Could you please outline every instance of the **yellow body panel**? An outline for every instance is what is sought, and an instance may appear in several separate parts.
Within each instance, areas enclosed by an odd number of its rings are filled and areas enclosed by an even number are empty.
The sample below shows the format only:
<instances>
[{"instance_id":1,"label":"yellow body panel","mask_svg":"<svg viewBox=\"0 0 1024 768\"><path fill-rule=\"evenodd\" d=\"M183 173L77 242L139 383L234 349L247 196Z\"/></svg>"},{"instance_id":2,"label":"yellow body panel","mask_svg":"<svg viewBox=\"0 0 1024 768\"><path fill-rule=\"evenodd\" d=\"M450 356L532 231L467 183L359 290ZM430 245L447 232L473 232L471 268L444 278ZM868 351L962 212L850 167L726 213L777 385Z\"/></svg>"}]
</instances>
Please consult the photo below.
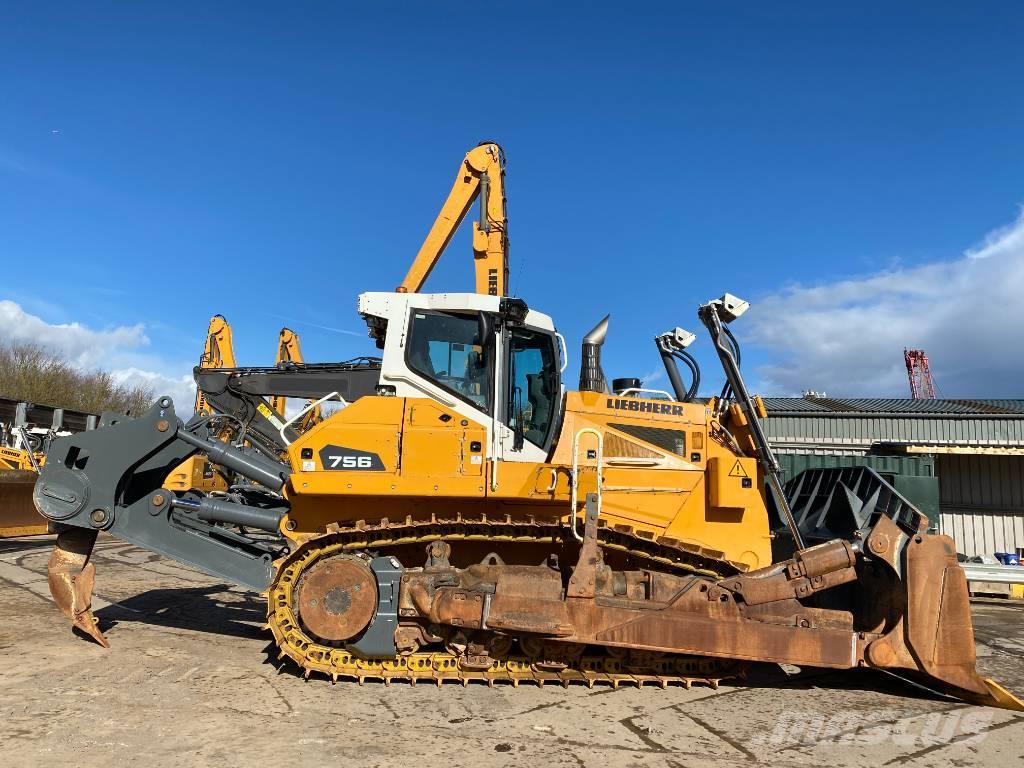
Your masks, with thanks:
<instances>
[{"instance_id":1,"label":"yellow body panel","mask_svg":"<svg viewBox=\"0 0 1024 768\"><path fill-rule=\"evenodd\" d=\"M34 471L32 457L27 450L0 447L0 470L23 470ZM39 453L34 455L35 461L38 466L42 466L45 462L45 454Z\"/></svg>"},{"instance_id":2,"label":"yellow body panel","mask_svg":"<svg viewBox=\"0 0 1024 768\"><path fill-rule=\"evenodd\" d=\"M0 447L0 538L47 534L48 530L48 522L36 511L32 495L35 482L38 476L35 472L30 454L24 450ZM45 465L45 456L38 453L35 457L37 466Z\"/></svg>"},{"instance_id":3,"label":"yellow body panel","mask_svg":"<svg viewBox=\"0 0 1024 768\"><path fill-rule=\"evenodd\" d=\"M164 482L163 487L168 490L179 492L194 490L205 492L227 490L227 484L222 476L214 471L213 466L204 455L197 455L187 459L172 470Z\"/></svg>"},{"instance_id":4,"label":"yellow body panel","mask_svg":"<svg viewBox=\"0 0 1024 768\"><path fill-rule=\"evenodd\" d=\"M533 515L539 518L570 520L573 435L582 428L598 429L605 448L601 469L602 519L607 526L626 526L651 539L665 537L701 547L715 556L755 568L771 563L769 522L755 460L736 456L733 451L708 435L709 415L704 405L617 398L597 393L568 393L560 435L549 463L499 461L493 490L485 427L430 399L365 396L313 428L289 447L289 460L294 470L286 490L292 509L284 524L290 536L301 536L323 530L329 523L400 517L449 516L454 513ZM597 489L597 438L588 432L580 438L578 502ZM362 452L380 459L374 469L330 467L332 452ZM737 463L750 485L734 471Z\"/></svg>"}]
</instances>

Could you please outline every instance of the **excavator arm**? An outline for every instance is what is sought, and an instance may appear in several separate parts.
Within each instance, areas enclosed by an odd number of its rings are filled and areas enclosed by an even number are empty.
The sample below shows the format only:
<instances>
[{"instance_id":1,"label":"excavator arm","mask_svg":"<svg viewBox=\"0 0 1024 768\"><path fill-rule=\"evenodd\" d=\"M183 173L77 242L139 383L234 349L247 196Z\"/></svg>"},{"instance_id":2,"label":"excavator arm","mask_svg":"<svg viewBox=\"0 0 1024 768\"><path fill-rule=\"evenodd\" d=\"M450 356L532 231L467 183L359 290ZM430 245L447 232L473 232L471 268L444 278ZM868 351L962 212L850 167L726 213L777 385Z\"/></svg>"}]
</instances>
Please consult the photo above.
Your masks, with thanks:
<instances>
[{"instance_id":1,"label":"excavator arm","mask_svg":"<svg viewBox=\"0 0 1024 768\"><path fill-rule=\"evenodd\" d=\"M280 368L286 367L290 363L303 363L304 359L302 354L299 336L289 328L285 327L280 330L277 352L275 359L275 367ZM274 395L269 398L272 408L284 417L287 398L283 396ZM318 423L322 420L320 406L315 406L305 418L312 424Z\"/></svg>"},{"instance_id":2,"label":"excavator arm","mask_svg":"<svg viewBox=\"0 0 1024 768\"><path fill-rule=\"evenodd\" d=\"M476 293L488 295L505 296L508 290L508 267L509 247L504 186L504 152L497 143L484 142L466 154L449 195L421 247L405 278L396 290L400 292L419 292L475 201L480 200L480 217L473 227L473 243Z\"/></svg>"},{"instance_id":3,"label":"excavator arm","mask_svg":"<svg viewBox=\"0 0 1024 768\"><path fill-rule=\"evenodd\" d=\"M233 348L232 328L222 315L218 314L210 318L204 350L200 359L199 368L233 368L237 365ZM206 415L211 412L201 390L197 388L195 404L195 414L200 415Z\"/></svg>"}]
</instances>

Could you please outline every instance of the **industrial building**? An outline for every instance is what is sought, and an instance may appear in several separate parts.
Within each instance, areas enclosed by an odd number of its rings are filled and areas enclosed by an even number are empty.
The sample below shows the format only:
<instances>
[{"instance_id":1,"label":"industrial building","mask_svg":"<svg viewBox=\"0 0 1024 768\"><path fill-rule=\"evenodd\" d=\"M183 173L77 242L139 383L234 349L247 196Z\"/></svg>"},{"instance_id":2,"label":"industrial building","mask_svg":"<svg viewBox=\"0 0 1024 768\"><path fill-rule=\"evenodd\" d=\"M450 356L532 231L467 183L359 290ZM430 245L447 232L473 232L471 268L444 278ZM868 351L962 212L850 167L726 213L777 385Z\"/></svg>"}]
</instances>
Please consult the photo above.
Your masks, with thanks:
<instances>
[{"instance_id":1,"label":"industrial building","mask_svg":"<svg viewBox=\"0 0 1024 768\"><path fill-rule=\"evenodd\" d=\"M1006 552L1024 554L1024 400L872 399L840 399L810 395L800 398L766 398L765 403L769 416L765 423L766 433L776 448L788 478L805 468L862 463L872 467L892 482L899 491L929 516L935 529L953 537L961 554L972 556Z\"/></svg>"}]
</instances>

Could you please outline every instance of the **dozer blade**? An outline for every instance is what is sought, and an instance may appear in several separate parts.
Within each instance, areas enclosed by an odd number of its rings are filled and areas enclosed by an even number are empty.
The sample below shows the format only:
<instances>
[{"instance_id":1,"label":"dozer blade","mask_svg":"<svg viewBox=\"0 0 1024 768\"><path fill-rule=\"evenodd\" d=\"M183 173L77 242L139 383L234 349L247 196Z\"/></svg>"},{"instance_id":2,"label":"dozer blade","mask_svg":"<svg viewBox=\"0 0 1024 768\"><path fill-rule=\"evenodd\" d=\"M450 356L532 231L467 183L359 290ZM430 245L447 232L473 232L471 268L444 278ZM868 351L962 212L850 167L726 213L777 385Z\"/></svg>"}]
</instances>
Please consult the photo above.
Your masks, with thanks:
<instances>
[{"instance_id":1,"label":"dozer blade","mask_svg":"<svg viewBox=\"0 0 1024 768\"><path fill-rule=\"evenodd\" d=\"M981 677L976 670L976 656L966 575L957 562L954 541L947 536L922 534L909 538L904 555L906 599L903 617L890 631L867 646L866 657L870 664L899 674L905 670L910 678L938 691L975 704L1024 711L1024 702L995 681ZM886 544L897 537L896 527L885 517L868 538L868 548L884 560L888 554Z\"/></svg>"},{"instance_id":2,"label":"dozer blade","mask_svg":"<svg viewBox=\"0 0 1024 768\"><path fill-rule=\"evenodd\" d=\"M90 558L99 531L74 527L65 529L59 533L48 564L48 581L51 594L60 611L78 628L104 647L109 648L109 643L98 627L96 618L92 614L91 603L95 574L95 567Z\"/></svg>"},{"instance_id":3,"label":"dozer blade","mask_svg":"<svg viewBox=\"0 0 1024 768\"><path fill-rule=\"evenodd\" d=\"M39 514L34 505L32 497L33 487L38 477L35 472L27 470L8 470L0 469L0 538L5 538L47 534L47 520Z\"/></svg>"},{"instance_id":4,"label":"dozer blade","mask_svg":"<svg viewBox=\"0 0 1024 768\"><path fill-rule=\"evenodd\" d=\"M808 469L786 483L785 491L804 540L812 544L838 538L858 542L866 561L858 570L854 615L859 628L873 630L863 637L871 638L877 622L883 625L876 638L868 640L864 655L867 664L907 678L926 687L973 703L1024 711L1024 703L1000 685L977 674L974 642L967 579L957 560L955 545L949 536L927 534L928 518L870 467ZM780 529L780 540L785 540L786 532Z\"/></svg>"}]
</instances>

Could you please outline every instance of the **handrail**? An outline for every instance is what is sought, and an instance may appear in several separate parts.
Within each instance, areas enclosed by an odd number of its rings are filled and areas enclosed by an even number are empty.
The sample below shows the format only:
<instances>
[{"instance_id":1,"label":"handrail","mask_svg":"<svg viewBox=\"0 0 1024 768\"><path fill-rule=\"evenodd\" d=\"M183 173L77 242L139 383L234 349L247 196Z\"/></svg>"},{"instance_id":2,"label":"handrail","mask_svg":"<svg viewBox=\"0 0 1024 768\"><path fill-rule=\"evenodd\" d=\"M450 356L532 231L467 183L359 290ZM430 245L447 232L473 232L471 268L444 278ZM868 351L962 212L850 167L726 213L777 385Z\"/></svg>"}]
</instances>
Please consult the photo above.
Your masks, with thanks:
<instances>
[{"instance_id":1,"label":"handrail","mask_svg":"<svg viewBox=\"0 0 1024 768\"><path fill-rule=\"evenodd\" d=\"M562 360L560 368L560 373L564 373L568 364L568 354L566 341L563 335L556 330L555 335L561 346L562 354Z\"/></svg>"},{"instance_id":2,"label":"handrail","mask_svg":"<svg viewBox=\"0 0 1024 768\"><path fill-rule=\"evenodd\" d=\"M627 388L617 393L617 396L624 397L634 395L637 393L651 393L663 395L668 400L673 401L676 399L666 391L662 390L634 387L636 388Z\"/></svg>"},{"instance_id":3,"label":"handrail","mask_svg":"<svg viewBox=\"0 0 1024 768\"><path fill-rule=\"evenodd\" d=\"M300 419L313 409L318 407L327 401L333 398L337 398L342 404L342 408L350 404L342 398L339 392L334 391L314 402L310 402L306 407L295 416L288 420L280 427L279 434L285 446L289 446L291 443L285 435L285 430L292 424Z\"/></svg>"},{"instance_id":4,"label":"handrail","mask_svg":"<svg viewBox=\"0 0 1024 768\"><path fill-rule=\"evenodd\" d=\"M579 475L579 447L581 435L588 433L593 434L597 439L596 479L597 513L599 517L601 509L601 488L603 480L601 472L603 457L603 434L596 429L587 427L579 430L575 433L573 441L572 461L571 496L571 512L572 516L571 529L573 536L579 541L583 542L583 536L578 529L578 502L577 495Z\"/></svg>"}]
</instances>

